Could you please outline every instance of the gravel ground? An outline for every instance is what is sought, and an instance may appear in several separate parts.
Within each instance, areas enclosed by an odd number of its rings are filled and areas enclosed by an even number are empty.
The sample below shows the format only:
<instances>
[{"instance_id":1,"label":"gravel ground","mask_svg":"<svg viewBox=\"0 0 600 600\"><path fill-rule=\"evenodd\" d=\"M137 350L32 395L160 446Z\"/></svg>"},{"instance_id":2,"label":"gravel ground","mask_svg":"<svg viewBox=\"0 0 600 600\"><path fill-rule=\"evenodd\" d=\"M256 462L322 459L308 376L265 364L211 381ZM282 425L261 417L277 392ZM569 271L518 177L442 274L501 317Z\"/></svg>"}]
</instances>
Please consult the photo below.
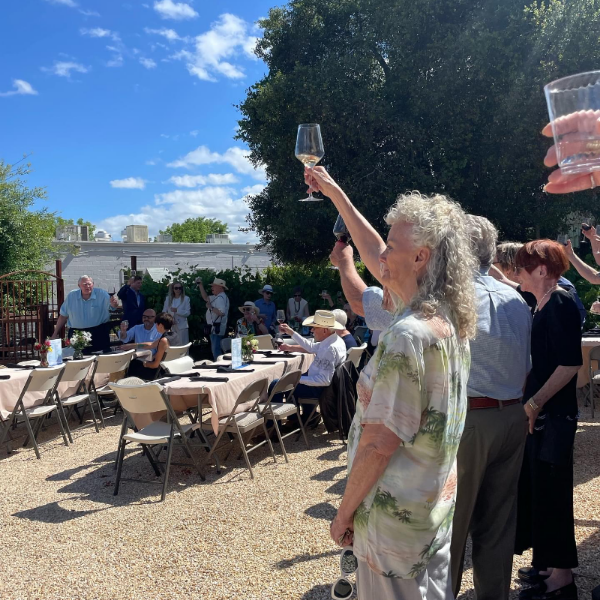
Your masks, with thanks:
<instances>
[{"instance_id":1,"label":"gravel ground","mask_svg":"<svg viewBox=\"0 0 600 600\"><path fill-rule=\"evenodd\" d=\"M55 440L42 445L42 459L38 461L31 449L20 449L7 458L3 448L0 460L0 545L1 567L0 598L9 600L50 599L168 599L324 600L330 598L329 587L338 576L338 551L328 536L328 528L344 489L346 451L340 440L319 428L310 435L311 450L293 438L286 440L291 463L286 464L279 453L277 465L263 448L250 455L256 478L252 481L242 461L230 456L220 476L210 467L204 484L192 467L173 466L166 502L159 503L160 486L123 481L119 496L113 497L115 473L113 466L121 418L108 418L106 429L97 434L90 428L75 432L75 444L68 448ZM577 581L582 599L600 582L597 552L600 542L599 474L600 468L600 423L584 412L576 442L576 528L580 564ZM138 451L129 450L124 465L124 476L153 479L153 472ZM465 573L461 598L473 597L470 567ZM516 557L514 571L528 563L529 556ZM176 449L173 460L184 462L185 456ZM52 426L42 434L42 440L55 432ZM511 598L516 599L519 586L515 581Z\"/></svg>"}]
</instances>

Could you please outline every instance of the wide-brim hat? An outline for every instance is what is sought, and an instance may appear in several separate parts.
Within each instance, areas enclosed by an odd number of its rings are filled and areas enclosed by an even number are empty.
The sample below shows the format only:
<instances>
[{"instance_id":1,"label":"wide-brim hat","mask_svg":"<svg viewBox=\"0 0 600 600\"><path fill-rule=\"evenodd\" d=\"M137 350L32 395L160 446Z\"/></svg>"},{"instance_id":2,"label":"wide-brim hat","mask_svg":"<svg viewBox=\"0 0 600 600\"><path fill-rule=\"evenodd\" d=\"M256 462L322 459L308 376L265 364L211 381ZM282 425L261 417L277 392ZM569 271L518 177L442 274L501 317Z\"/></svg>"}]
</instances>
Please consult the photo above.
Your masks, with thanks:
<instances>
[{"instance_id":1,"label":"wide-brim hat","mask_svg":"<svg viewBox=\"0 0 600 600\"><path fill-rule=\"evenodd\" d=\"M317 310L314 315L304 320L302 324L304 326L326 328L339 331L346 329L342 325L335 320L335 316L331 311L321 310Z\"/></svg>"},{"instance_id":2,"label":"wide-brim hat","mask_svg":"<svg viewBox=\"0 0 600 600\"><path fill-rule=\"evenodd\" d=\"M274 291L271 285L265 284L262 289L259 290L259 293L268 292L274 293Z\"/></svg>"},{"instance_id":3,"label":"wide-brim hat","mask_svg":"<svg viewBox=\"0 0 600 600\"><path fill-rule=\"evenodd\" d=\"M257 317L260 313L259 308L255 306L254 302L250 301L246 301L243 306L238 307L241 312L244 312L243 308L248 307L254 308L253 309Z\"/></svg>"},{"instance_id":4,"label":"wide-brim hat","mask_svg":"<svg viewBox=\"0 0 600 600\"><path fill-rule=\"evenodd\" d=\"M217 278L215 278L211 285L218 285L222 287L226 290L228 290L228 288L225 281L221 279Z\"/></svg>"}]
</instances>

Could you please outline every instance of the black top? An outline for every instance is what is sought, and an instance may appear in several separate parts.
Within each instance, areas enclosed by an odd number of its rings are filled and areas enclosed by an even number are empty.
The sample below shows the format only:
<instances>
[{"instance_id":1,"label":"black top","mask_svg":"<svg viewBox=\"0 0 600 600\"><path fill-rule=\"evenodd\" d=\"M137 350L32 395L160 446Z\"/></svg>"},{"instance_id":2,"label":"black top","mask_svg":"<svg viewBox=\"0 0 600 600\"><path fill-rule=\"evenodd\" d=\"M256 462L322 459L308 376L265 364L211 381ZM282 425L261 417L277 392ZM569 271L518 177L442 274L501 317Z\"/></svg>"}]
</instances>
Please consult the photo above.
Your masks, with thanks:
<instances>
[{"instance_id":1,"label":"black top","mask_svg":"<svg viewBox=\"0 0 600 600\"><path fill-rule=\"evenodd\" d=\"M531 342L532 368L527 380L523 402L527 401L546 383L558 366L581 366L583 362L581 344L581 324L579 311L575 302L569 293L561 289L552 293L549 300L541 310L534 314L532 327ZM577 374L543 406L542 412L550 415L576 417L578 410L576 395Z\"/></svg>"},{"instance_id":2,"label":"black top","mask_svg":"<svg viewBox=\"0 0 600 600\"><path fill-rule=\"evenodd\" d=\"M520 294L523 299L527 304L533 313L537 303L536 297L531 292L527 292L522 290L520 284L517 288L518 293Z\"/></svg>"}]
</instances>

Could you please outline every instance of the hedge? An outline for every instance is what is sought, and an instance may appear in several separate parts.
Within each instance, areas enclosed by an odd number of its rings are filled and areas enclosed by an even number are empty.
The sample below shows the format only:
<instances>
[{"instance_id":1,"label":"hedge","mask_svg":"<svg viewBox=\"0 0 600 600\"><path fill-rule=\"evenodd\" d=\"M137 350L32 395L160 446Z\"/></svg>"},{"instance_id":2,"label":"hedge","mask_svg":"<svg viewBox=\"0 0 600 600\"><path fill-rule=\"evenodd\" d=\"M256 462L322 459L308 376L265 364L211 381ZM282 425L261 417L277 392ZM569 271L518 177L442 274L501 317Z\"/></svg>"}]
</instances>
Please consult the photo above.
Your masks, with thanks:
<instances>
[{"instance_id":1,"label":"hedge","mask_svg":"<svg viewBox=\"0 0 600 600\"><path fill-rule=\"evenodd\" d=\"M270 266L262 272L254 272L248 267L230 269L218 272L207 269L195 270L188 272L181 270L174 271L159 282L154 281L148 274L144 278L141 292L146 298L146 305L158 312L162 310L167 293L169 283L175 279L182 281L186 295L190 296L191 314L188 320L190 331L190 340L197 342L204 340L203 327L205 321L206 305L193 281L198 277L202 278L206 291L210 292L209 285L215 277L225 280L228 288L227 294L230 301L230 309L227 328L232 331L241 314L238 308L246 301L255 301L261 297L258 290L266 284L273 286L274 292L273 299L278 309L286 309L288 300L293 294L294 287L301 286L303 290L303 298L308 301L311 314L318 308L329 308L328 304L319 296L325 288L329 293L334 303L338 304L338 293L340 308L343 302L339 273L329 265L300 265ZM371 280L363 264L359 263L357 268L362 277L366 275L368 284Z\"/></svg>"}]
</instances>

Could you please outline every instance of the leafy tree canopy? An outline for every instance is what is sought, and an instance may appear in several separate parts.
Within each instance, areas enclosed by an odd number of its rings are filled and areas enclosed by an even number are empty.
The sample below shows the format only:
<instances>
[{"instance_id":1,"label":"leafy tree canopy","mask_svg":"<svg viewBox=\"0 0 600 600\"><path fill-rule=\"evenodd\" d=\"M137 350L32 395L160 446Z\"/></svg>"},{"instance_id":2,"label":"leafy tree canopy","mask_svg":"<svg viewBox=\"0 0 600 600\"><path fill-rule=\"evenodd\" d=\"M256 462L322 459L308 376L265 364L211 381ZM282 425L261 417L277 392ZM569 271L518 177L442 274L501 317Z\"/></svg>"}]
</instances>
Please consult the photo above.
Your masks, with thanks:
<instances>
[{"instance_id":1,"label":"leafy tree canopy","mask_svg":"<svg viewBox=\"0 0 600 600\"><path fill-rule=\"evenodd\" d=\"M89 221L84 221L83 218L79 218L75 223L73 219L65 219L57 215L56 220L56 227L73 226L73 225L86 226L88 227L88 240L93 240L96 227Z\"/></svg>"},{"instance_id":2,"label":"leafy tree canopy","mask_svg":"<svg viewBox=\"0 0 600 600\"><path fill-rule=\"evenodd\" d=\"M38 270L47 266L53 257L52 243L55 231L55 215L45 210L32 210L33 205L38 201L47 199L45 188L27 186L26 178L31 172L30 165L13 166L0 161L0 275L19 270L31 269Z\"/></svg>"},{"instance_id":3,"label":"leafy tree canopy","mask_svg":"<svg viewBox=\"0 0 600 600\"><path fill-rule=\"evenodd\" d=\"M265 164L269 182L265 190L250 199L250 225L280 260L295 261L325 258L334 242L331 231L336 214L331 202L303 204L296 201L305 194L301 165L293 156L298 123L320 122L325 146L323 163L366 217L383 233L383 216L398 194L411 189L449 194L471 212L489 217L500 229L503 238L523 240L541 235L556 236L567 214L576 210L592 216L600 214L594 192L560 196L548 196L541 190L548 173L541 162L550 142L539 134L548 117L542 87L555 78L597 68L599 60L600 1L543 0L527 6L524 0L292 0L285 7L272 9L261 25L265 30L255 52L268 66L268 75L250 88L242 104L238 138L249 144L252 162Z\"/></svg>"},{"instance_id":4,"label":"leafy tree canopy","mask_svg":"<svg viewBox=\"0 0 600 600\"><path fill-rule=\"evenodd\" d=\"M174 223L166 228L164 231L159 231L160 234L169 234L173 236L173 242L201 243L205 242L207 234L224 234L229 233L228 225L218 220L200 217L186 219L183 223Z\"/></svg>"}]
</instances>

